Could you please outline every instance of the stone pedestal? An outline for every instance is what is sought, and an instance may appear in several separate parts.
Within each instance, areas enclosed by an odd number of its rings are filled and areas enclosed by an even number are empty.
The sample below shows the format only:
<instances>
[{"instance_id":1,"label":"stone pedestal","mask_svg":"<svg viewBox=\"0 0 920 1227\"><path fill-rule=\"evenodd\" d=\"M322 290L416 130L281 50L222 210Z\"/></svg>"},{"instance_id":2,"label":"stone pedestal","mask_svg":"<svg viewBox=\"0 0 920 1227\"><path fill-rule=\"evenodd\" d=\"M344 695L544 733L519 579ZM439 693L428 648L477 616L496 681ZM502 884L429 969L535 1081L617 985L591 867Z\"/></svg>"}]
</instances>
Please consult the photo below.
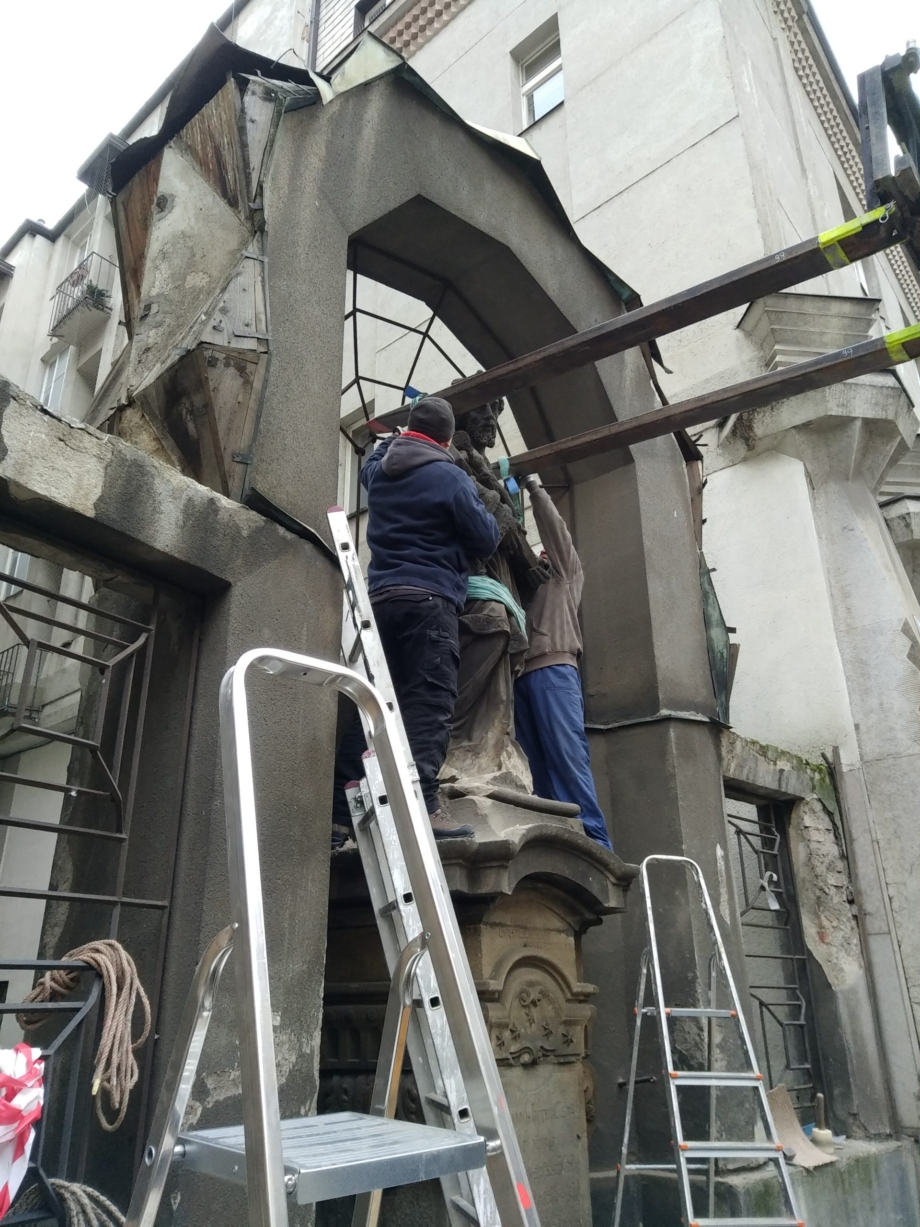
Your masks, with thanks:
<instances>
[{"instance_id":1,"label":"stone pedestal","mask_svg":"<svg viewBox=\"0 0 920 1227\"><path fill-rule=\"evenodd\" d=\"M455 820L473 824L476 837L441 844L442 860L543 1227L590 1227L587 1136L593 1113L593 1075L588 1062L596 987L581 980L581 935L605 915L625 909L625 892L636 871L585 836L577 819L548 815L484 796L465 796L451 802ZM389 980L357 850L345 849L333 856L321 1072L320 1112L368 1107ZM396 1190L385 1195L381 1222L390 1225L447 1223L437 1184ZM424 1119L407 1061L398 1114L409 1119ZM350 1206L343 1202L320 1207L318 1222L327 1226L350 1223Z\"/></svg>"}]
</instances>

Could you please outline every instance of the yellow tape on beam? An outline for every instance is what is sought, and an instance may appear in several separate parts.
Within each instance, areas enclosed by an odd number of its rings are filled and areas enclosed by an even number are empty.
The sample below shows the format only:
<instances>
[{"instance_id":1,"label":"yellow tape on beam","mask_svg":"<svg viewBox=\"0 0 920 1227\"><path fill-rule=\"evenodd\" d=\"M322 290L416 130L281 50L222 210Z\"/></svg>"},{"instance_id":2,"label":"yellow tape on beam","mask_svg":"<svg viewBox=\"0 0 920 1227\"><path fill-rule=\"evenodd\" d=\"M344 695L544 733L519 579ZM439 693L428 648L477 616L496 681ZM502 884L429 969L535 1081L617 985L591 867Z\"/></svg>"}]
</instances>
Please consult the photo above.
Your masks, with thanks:
<instances>
[{"instance_id":1,"label":"yellow tape on beam","mask_svg":"<svg viewBox=\"0 0 920 1227\"><path fill-rule=\"evenodd\" d=\"M840 241L858 233L868 224L880 219L890 211L887 205L874 210L840 226L822 233L818 237L818 243L832 268L846 267L850 262L840 245Z\"/></svg>"},{"instance_id":2,"label":"yellow tape on beam","mask_svg":"<svg viewBox=\"0 0 920 1227\"><path fill-rule=\"evenodd\" d=\"M904 342L916 340L920 342L920 323L905 329L888 334L885 338L887 350L894 363L900 363L911 360L911 356L904 350Z\"/></svg>"}]
</instances>

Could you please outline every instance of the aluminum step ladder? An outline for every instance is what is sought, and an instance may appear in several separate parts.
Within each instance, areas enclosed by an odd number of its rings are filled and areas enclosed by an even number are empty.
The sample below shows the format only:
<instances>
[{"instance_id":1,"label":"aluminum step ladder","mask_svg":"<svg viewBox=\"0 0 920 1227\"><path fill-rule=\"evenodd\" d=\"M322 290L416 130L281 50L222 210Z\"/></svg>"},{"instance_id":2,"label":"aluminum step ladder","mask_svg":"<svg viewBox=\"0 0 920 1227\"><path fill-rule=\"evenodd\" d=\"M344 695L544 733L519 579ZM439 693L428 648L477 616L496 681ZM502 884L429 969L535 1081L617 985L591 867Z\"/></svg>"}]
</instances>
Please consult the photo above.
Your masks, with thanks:
<instances>
[{"instance_id":1,"label":"aluminum step ladder","mask_svg":"<svg viewBox=\"0 0 920 1227\"><path fill-rule=\"evenodd\" d=\"M503 1144L502 1130L483 1112L484 1132L460 1132L393 1120L417 971L428 950L440 968L445 960L457 959L458 971L453 977L441 972L446 1011L465 1005L459 935L443 931L444 901L440 898L428 819L418 812L394 719L382 696L360 676L340 665L281 650L256 649L245 654L224 676L219 697L232 923L213 940L199 964L183 1014L126 1220L128 1227L153 1227L172 1161L180 1158L187 1169L246 1186L250 1227L288 1227L288 1198L302 1204L357 1194L365 1216L355 1221L370 1225L376 1220L380 1189L481 1168ZM408 864L408 876L425 922L399 952L389 994L370 1114L345 1112L282 1121L279 1108L245 676L254 664L266 671L349 693L366 717L369 739L379 754L382 784L389 791ZM181 1129L212 1013L216 989L230 953L235 950L243 1122L237 1126L185 1131Z\"/></svg>"},{"instance_id":2,"label":"aluminum step ladder","mask_svg":"<svg viewBox=\"0 0 920 1227\"><path fill-rule=\"evenodd\" d=\"M803 1227L781 1143L777 1138L765 1086L731 972L703 874L698 864L689 858L655 854L642 861L640 878L645 907L648 945L642 955L635 1011L636 1020L628 1082L626 1116L618 1178L613 1227L620 1227L626 1176L645 1172L676 1171L683 1222L691 1227ZM648 866L665 863L683 866L697 891L712 943L708 1006L703 1008L668 1005L665 1000ZM655 1017L657 1024L675 1163L627 1163L627 1157L634 1121L634 1107L642 1018ZM787 1214L780 1217L715 1217L716 1161L774 1163ZM765 1142L716 1139L716 1090L728 1087L753 1090L765 1135ZM669 1021L682 1018L700 1019L706 1030L707 1069L687 1070L675 1068ZM704 1140L685 1139L678 1092L685 1087L709 1088L709 1138ZM736 1027L746 1063L741 1070L716 1070L716 1025ZM702 1218L694 1207L691 1174L704 1174L706 1179L707 1216ZM717 1008L720 977L730 1002L728 1008ZM652 1004L646 1004L649 979L652 987Z\"/></svg>"},{"instance_id":3,"label":"aluminum step ladder","mask_svg":"<svg viewBox=\"0 0 920 1227\"><path fill-rule=\"evenodd\" d=\"M447 980L433 953L421 961L416 974L417 1006L410 1015L407 1040L411 1063L427 1125L450 1129L462 1136L485 1136L488 1156L486 1166L442 1175L442 1187L451 1227L506 1227L539 1222L513 1126L434 841L359 560L344 510L334 506L326 514L345 583L342 649L345 663L363 675L383 697L398 735L398 752L413 786L413 810L425 824L424 843L444 925L451 938L450 974L458 981L452 992L462 991L462 1005L450 1008ZM418 892L393 801L393 790L387 787L381 755L371 750L364 757L364 778L347 789L355 832L385 956L391 976L407 943L421 928L431 933L431 923ZM360 1200L355 1213L355 1227L368 1221ZM369 744L374 746L366 713L358 705Z\"/></svg>"}]
</instances>

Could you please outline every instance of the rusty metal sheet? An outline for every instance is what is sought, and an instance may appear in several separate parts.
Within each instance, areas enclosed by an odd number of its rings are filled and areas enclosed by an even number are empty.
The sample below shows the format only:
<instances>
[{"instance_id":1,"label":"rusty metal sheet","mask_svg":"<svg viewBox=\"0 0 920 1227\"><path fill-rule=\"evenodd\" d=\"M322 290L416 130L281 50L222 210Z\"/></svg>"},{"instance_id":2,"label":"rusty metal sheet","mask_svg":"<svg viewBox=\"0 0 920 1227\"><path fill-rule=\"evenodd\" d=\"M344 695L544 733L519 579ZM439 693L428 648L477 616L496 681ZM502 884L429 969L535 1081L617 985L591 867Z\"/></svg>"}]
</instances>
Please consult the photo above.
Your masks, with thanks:
<instances>
[{"instance_id":1,"label":"rusty metal sheet","mask_svg":"<svg viewBox=\"0 0 920 1227\"><path fill-rule=\"evenodd\" d=\"M117 194L114 204L114 214L116 243L128 337L132 336L138 313L151 217L157 193L162 157L162 150Z\"/></svg>"},{"instance_id":2,"label":"rusty metal sheet","mask_svg":"<svg viewBox=\"0 0 920 1227\"><path fill-rule=\"evenodd\" d=\"M223 88L194 115L174 139L175 146L192 160L210 186L247 222L249 218L248 195L239 131L239 93L237 85L231 76L226 82Z\"/></svg>"}]
</instances>

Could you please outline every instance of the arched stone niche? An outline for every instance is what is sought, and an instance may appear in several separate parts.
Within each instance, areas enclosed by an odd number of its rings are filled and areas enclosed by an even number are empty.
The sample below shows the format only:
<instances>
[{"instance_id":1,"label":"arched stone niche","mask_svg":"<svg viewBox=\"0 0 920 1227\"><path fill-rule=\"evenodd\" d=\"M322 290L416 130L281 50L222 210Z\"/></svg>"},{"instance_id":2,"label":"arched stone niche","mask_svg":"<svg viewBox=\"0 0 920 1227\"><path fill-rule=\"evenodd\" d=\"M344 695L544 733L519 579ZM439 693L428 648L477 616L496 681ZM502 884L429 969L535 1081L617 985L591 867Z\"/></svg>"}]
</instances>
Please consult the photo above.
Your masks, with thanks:
<instances>
[{"instance_id":1,"label":"arched stone niche","mask_svg":"<svg viewBox=\"0 0 920 1227\"><path fill-rule=\"evenodd\" d=\"M286 114L279 132L266 197L268 276L274 333L273 362L254 459L253 483L308 523L318 524L334 493L336 431L342 364L342 315L350 258L364 274L427 302L484 367L618 315L624 308L602 269L578 242L562 212L514 158L458 122L435 99L409 84L398 71L348 90L325 105ZM717 846L724 838L714 702L701 611L699 564L684 463L672 437L580 463L546 479L570 486L562 505L585 565L583 677L596 778L618 852L630 862L656 851L692 855L717 882ZM596 1167L609 1169L617 1147L621 1104L615 1086L624 1069L635 977L644 936L639 916L601 925L584 943L588 977L600 985L594 1046L598 1073ZM550 380L508 398L529 447L649 410L654 403L641 355L632 350ZM515 1080L549 1067L541 1060L527 1071L518 1063L504 1071ZM739 950L726 932L740 984L745 984ZM705 969L682 967L689 986ZM337 981L332 949L328 973Z\"/></svg>"}]
</instances>

